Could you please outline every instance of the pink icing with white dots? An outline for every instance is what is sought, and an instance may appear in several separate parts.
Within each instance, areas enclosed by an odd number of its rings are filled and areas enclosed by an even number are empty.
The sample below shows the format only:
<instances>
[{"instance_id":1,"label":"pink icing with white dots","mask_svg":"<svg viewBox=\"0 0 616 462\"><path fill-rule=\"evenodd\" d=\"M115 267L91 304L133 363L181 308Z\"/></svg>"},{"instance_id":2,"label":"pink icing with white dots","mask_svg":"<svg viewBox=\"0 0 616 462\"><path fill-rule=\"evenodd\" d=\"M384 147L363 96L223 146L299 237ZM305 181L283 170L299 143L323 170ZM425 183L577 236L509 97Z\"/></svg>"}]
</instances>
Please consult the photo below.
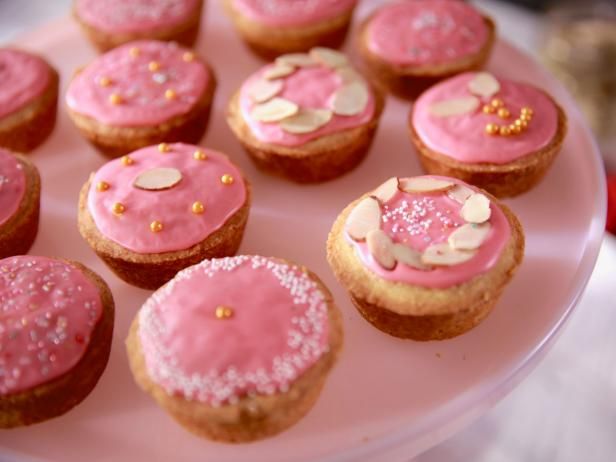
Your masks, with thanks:
<instances>
[{"instance_id":1,"label":"pink icing with white dots","mask_svg":"<svg viewBox=\"0 0 616 462\"><path fill-rule=\"evenodd\" d=\"M132 164L126 166L121 159L112 160L99 169L92 178L88 198L88 209L99 231L107 238L130 250L139 253L157 253L187 249L202 241L219 228L236 212L242 207L246 200L247 191L241 172L221 153L186 144L169 144L169 152L161 152L157 146L147 147L131 153ZM172 168L178 170L183 178L172 188L157 191L140 189L134 185L136 178L143 173L154 168ZM204 206L203 213L197 214L192 211L192 205L198 201ZM154 233L149 226L154 221L161 222L163 230ZM120 215L112 211L115 203L121 203L125 209ZM223 184L221 180L223 175L232 175L233 184ZM208 157L203 160L194 159L194 152L200 150ZM100 191L97 187L101 181L109 185L107 190Z\"/></svg>"},{"instance_id":2,"label":"pink icing with white dots","mask_svg":"<svg viewBox=\"0 0 616 462\"><path fill-rule=\"evenodd\" d=\"M44 257L15 256L0 261L0 396L17 393L45 383L66 373L78 363L87 349L91 334L102 313L102 304L98 290L94 284L75 267L65 262Z\"/></svg>"},{"instance_id":3,"label":"pink icing with white dots","mask_svg":"<svg viewBox=\"0 0 616 462\"><path fill-rule=\"evenodd\" d=\"M253 84L262 78L263 74L274 65L268 65L250 77L242 86L240 92L240 106L242 115L255 137L263 142L287 146L299 146L320 137L360 126L367 123L373 118L375 111L375 98L370 90L367 105L362 112L353 116L343 116L335 114L327 124L314 131L304 134L295 134L284 131L278 123L265 123L256 120L251 116L251 112L255 105L250 96L250 89ZM283 90L276 96L293 102L305 109L327 109L334 93L344 85L343 78L332 69L324 66L298 68L292 75L283 78Z\"/></svg>"},{"instance_id":4,"label":"pink icing with white dots","mask_svg":"<svg viewBox=\"0 0 616 462\"><path fill-rule=\"evenodd\" d=\"M447 242L449 235L465 222L460 215L462 204L449 197L447 193L425 194L408 193L400 190L390 200L381 205L381 228L394 242L403 244L421 253L429 246ZM387 270L377 263L371 254L366 243L353 240L346 233L346 239L353 246L364 265L379 276L389 281L398 282L432 288L445 288L460 284L488 271L496 264L511 234L510 226L506 217L499 207L491 203L490 231L488 236L472 259L458 265L434 267L428 270L420 270L398 262L393 270ZM476 191L476 188L450 178L431 176L460 184Z\"/></svg>"},{"instance_id":5,"label":"pink icing with white dots","mask_svg":"<svg viewBox=\"0 0 616 462\"><path fill-rule=\"evenodd\" d=\"M0 49L0 118L18 111L43 93L49 82L50 72L48 65L39 57L19 50L11 49Z\"/></svg>"},{"instance_id":6,"label":"pink icing with white dots","mask_svg":"<svg viewBox=\"0 0 616 462\"><path fill-rule=\"evenodd\" d=\"M522 107L530 107L533 111L533 117L525 131L520 134L508 136L494 136L486 133L485 128L488 123L502 124L506 122L495 114L484 114L481 106L489 102L491 98L482 98L482 104L474 111L461 115L442 117L431 114L430 107L435 103L445 100L472 96L468 88L468 84L476 74L472 73L465 73L442 82L432 87L420 96L416 102L412 114L412 124L423 143L432 150L462 162L470 163L483 162L498 164L508 163L546 147L554 139L558 126L558 114L556 106L546 94L531 85L511 81L498 77L500 91L492 97L502 100L511 113L509 122L516 118Z\"/></svg>"},{"instance_id":7,"label":"pink icing with white dots","mask_svg":"<svg viewBox=\"0 0 616 462\"><path fill-rule=\"evenodd\" d=\"M146 32L157 29L174 27L188 20L198 7L199 0L78 0L75 5L76 13L82 21L92 26L109 33L131 33Z\"/></svg>"},{"instance_id":8,"label":"pink icing with white dots","mask_svg":"<svg viewBox=\"0 0 616 462\"><path fill-rule=\"evenodd\" d=\"M334 18L347 12L356 6L357 0L233 0L233 5L241 14L261 23L273 26L286 26L303 25Z\"/></svg>"},{"instance_id":9,"label":"pink icing with white dots","mask_svg":"<svg viewBox=\"0 0 616 462\"><path fill-rule=\"evenodd\" d=\"M23 199L26 188L26 178L21 163L12 155L7 151L0 148L0 225L6 223L17 211Z\"/></svg>"},{"instance_id":10,"label":"pink icing with white dots","mask_svg":"<svg viewBox=\"0 0 616 462\"><path fill-rule=\"evenodd\" d=\"M456 0L412 0L388 5L380 9L370 21L368 28L368 47L370 51L388 62L399 65L429 65L447 63L479 52L488 39L488 29L481 15L471 6L464 2Z\"/></svg>"},{"instance_id":11,"label":"pink icing with white dots","mask_svg":"<svg viewBox=\"0 0 616 462\"><path fill-rule=\"evenodd\" d=\"M80 114L91 117L102 123L117 126L144 126L162 123L174 117L183 115L192 110L205 92L211 77L205 64L186 49L176 44L151 40L133 42L116 48L102 55L75 76L67 91L66 100L69 108ZM167 90L174 91L174 96L170 99L166 95ZM114 104L112 95L116 95L122 100ZM152 63L156 63L155 68L151 68Z\"/></svg>"},{"instance_id":12,"label":"pink icing with white dots","mask_svg":"<svg viewBox=\"0 0 616 462\"><path fill-rule=\"evenodd\" d=\"M296 267L268 258L256 256L239 256L205 261L182 271L171 281L160 289L145 303L139 314L139 336L148 372L151 378L171 394L176 394L216 406L235 402L244 395L271 394L287 391L290 385L319 360L328 349L329 328L327 306L324 295L314 281ZM232 315L224 319L217 318L215 313L218 305L232 309Z\"/></svg>"}]
</instances>

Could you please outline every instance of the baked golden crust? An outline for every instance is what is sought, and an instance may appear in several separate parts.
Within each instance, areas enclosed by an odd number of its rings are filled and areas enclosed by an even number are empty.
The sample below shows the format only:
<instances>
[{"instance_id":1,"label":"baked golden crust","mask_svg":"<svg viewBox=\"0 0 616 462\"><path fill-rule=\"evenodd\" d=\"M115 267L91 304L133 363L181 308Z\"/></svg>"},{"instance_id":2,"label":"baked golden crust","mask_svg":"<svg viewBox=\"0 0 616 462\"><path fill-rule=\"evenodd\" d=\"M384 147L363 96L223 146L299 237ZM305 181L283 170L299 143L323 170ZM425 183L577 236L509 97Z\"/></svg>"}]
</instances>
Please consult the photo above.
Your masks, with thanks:
<instances>
[{"instance_id":1,"label":"baked golden crust","mask_svg":"<svg viewBox=\"0 0 616 462\"><path fill-rule=\"evenodd\" d=\"M421 163L425 171L431 174L453 177L486 190L497 197L501 198L517 196L531 189L541 181L561 149L567 132L567 118L562 108L546 93L558 110L558 121L556 134L550 143L542 149L505 164L475 163L463 163L441 153L432 150L424 144L412 124L412 111L409 120L409 127L411 139L417 151Z\"/></svg>"},{"instance_id":2,"label":"baked golden crust","mask_svg":"<svg viewBox=\"0 0 616 462\"><path fill-rule=\"evenodd\" d=\"M373 88L376 103L375 112L371 120L364 125L323 136L299 146L283 146L262 142L256 138L242 116L239 103L239 91L234 94L229 102L227 114L227 123L251 158L259 168L301 183L306 183L326 181L337 177L355 168L365 157L370 147L378 126L385 102L383 95Z\"/></svg>"},{"instance_id":3,"label":"baked golden crust","mask_svg":"<svg viewBox=\"0 0 616 462\"><path fill-rule=\"evenodd\" d=\"M106 283L96 274L78 262L66 261L67 262L82 272L98 289L100 293L103 309L101 316L93 330L88 347L79 362L68 372L46 383L21 392L8 395L0 396L0 428L10 428L38 423L62 415L85 399L96 385L107 364L111 348L115 311L113 297Z\"/></svg>"},{"instance_id":4,"label":"baked golden crust","mask_svg":"<svg viewBox=\"0 0 616 462\"><path fill-rule=\"evenodd\" d=\"M215 407L196 401L189 401L180 396L170 395L160 386L150 379L142 352L138 331L139 327L138 314L132 323L126 344L130 367L137 384L147 393L180 424L196 435L214 440L235 443L253 441L274 435L286 429L302 418L312 407L319 395L328 374L339 356L343 341L342 317L334 302L330 292L315 274L303 268L310 278L316 282L326 298L330 327L329 350L308 370L292 384L287 392L268 395L241 398L237 404L231 404ZM279 259L288 264L292 262Z\"/></svg>"},{"instance_id":5,"label":"baked golden crust","mask_svg":"<svg viewBox=\"0 0 616 462\"><path fill-rule=\"evenodd\" d=\"M31 247L36 237L38 230L40 204L41 186L40 176L38 170L33 163L23 156L18 154L14 154L22 166L26 179L26 187L24 196L15 214L6 222L0 226L0 259L12 256L26 254Z\"/></svg>"},{"instance_id":6,"label":"baked golden crust","mask_svg":"<svg viewBox=\"0 0 616 462\"><path fill-rule=\"evenodd\" d=\"M349 213L367 194L346 207L336 220L328 237L327 246L327 259L336 277L349 292L353 302L364 317L379 329L398 337L420 340L444 339L461 334L478 324L490 311L523 260L525 241L522 226L511 210L492 196L485 194L501 208L509 223L511 230L511 236L495 265L488 271L465 282L445 289L437 289L384 280L366 268L351 245L346 241L344 229Z\"/></svg>"}]
</instances>

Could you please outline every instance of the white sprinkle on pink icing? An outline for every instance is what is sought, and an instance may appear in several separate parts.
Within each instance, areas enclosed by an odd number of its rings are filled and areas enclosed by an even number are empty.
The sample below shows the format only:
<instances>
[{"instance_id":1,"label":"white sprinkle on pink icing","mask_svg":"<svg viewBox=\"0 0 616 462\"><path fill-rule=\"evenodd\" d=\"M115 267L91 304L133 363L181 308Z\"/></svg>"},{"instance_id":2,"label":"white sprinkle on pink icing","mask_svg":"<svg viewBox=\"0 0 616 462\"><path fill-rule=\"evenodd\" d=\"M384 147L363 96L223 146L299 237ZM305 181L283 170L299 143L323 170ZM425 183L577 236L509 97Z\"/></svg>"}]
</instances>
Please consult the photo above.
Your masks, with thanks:
<instances>
[{"instance_id":1,"label":"white sprinkle on pink icing","mask_svg":"<svg viewBox=\"0 0 616 462\"><path fill-rule=\"evenodd\" d=\"M87 349L91 334L102 313L102 304L98 290L94 284L74 266L64 262L43 257L19 256L0 260L0 395L6 395L23 391L47 382L66 373L77 364Z\"/></svg>"},{"instance_id":2,"label":"white sprinkle on pink icing","mask_svg":"<svg viewBox=\"0 0 616 462\"><path fill-rule=\"evenodd\" d=\"M23 169L17 158L4 149L0 148L0 225L6 223L17 211L24 197L26 186L26 178Z\"/></svg>"},{"instance_id":3,"label":"white sprinkle on pink icing","mask_svg":"<svg viewBox=\"0 0 616 462\"><path fill-rule=\"evenodd\" d=\"M233 5L241 14L261 23L274 26L285 26L304 25L323 20L331 19L343 14L355 7L357 0L244 0L233 0Z\"/></svg>"},{"instance_id":4,"label":"white sprinkle on pink icing","mask_svg":"<svg viewBox=\"0 0 616 462\"><path fill-rule=\"evenodd\" d=\"M148 372L151 378L168 392L216 406L236 402L245 395L270 395L285 391L328 350L329 325L326 298L314 281L298 268L273 259L257 256L238 256L208 260L180 272L175 278L152 295L139 312L139 336ZM234 315L226 319L217 319L215 309L220 305L232 308Z\"/></svg>"}]
</instances>

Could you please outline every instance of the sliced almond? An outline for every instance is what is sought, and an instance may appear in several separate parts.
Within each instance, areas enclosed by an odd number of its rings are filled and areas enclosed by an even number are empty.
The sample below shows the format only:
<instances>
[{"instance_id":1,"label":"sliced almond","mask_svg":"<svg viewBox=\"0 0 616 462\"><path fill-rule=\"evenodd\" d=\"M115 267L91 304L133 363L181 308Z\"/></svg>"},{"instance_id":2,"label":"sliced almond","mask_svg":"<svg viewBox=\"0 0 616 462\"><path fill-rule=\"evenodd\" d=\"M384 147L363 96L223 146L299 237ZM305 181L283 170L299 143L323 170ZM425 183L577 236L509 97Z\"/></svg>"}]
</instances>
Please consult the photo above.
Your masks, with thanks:
<instances>
[{"instance_id":1,"label":"sliced almond","mask_svg":"<svg viewBox=\"0 0 616 462\"><path fill-rule=\"evenodd\" d=\"M421 270L428 270L432 268L428 265L424 264L422 261L422 254L419 252L405 245L397 243L393 245L392 250L393 255L398 262L413 268Z\"/></svg>"},{"instance_id":2,"label":"sliced almond","mask_svg":"<svg viewBox=\"0 0 616 462\"><path fill-rule=\"evenodd\" d=\"M380 229L381 215L381 211L379 203L373 197L367 197L357 204L350 213L347 219L345 228L350 237L356 240L364 240L369 232L371 231Z\"/></svg>"},{"instance_id":3,"label":"sliced almond","mask_svg":"<svg viewBox=\"0 0 616 462\"><path fill-rule=\"evenodd\" d=\"M476 251L466 251L453 249L448 243L442 243L440 244L436 244L429 247L423 252L421 259L424 264L438 266L451 266L463 263L471 259L475 255Z\"/></svg>"},{"instance_id":4,"label":"sliced almond","mask_svg":"<svg viewBox=\"0 0 616 462\"><path fill-rule=\"evenodd\" d=\"M445 100L434 103L429 107L429 111L433 116L442 117L446 117L462 115L473 112L479 107L480 101L477 97L473 96Z\"/></svg>"},{"instance_id":5,"label":"sliced almond","mask_svg":"<svg viewBox=\"0 0 616 462\"><path fill-rule=\"evenodd\" d=\"M448 238L448 242L451 247L458 250L473 250L479 248L483 243L489 234L491 227L490 223L487 222L482 224L472 224L468 223L461 226L454 231Z\"/></svg>"},{"instance_id":6,"label":"sliced almond","mask_svg":"<svg viewBox=\"0 0 616 462\"><path fill-rule=\"evenodd\" d=\"M463 219L469 223L482 223L488 220L491 215L490 200L485 195L478 193L473 193L465 202L460 212Z\"/></svg>"},{"instance_id":7,"label":"sliced almond","mask_svg":"<svg viewBox=\"0 0 616 462\"><path fill-rule=\"evenodd\" d=\"M469 197L474 194L473 190L465 186L461 185L456 185L447 192L448 196L452 199L461 204L464 204Z\"/></svg>"},{"instance_id":8,"label":"sliced almond","mask_svg":"<svg viewBox=\"0 0 616 462\"><path fill-rule=\"evenodd\" d=\"M468 90L475 95L488 98L496 94L500 89L500 85L498 81L492 74L485 72L478 72L475 76L468 84Z\"/></svg>"},{"instance_id":9,"label":"sliced almond","mask_svg":"<svg viewBox=\"0 0 616 462\"><path fill-rule=\"evenodd\" d=\"M275 97L267 102L254 106L251 112L251 117L260 122L277 122L294 115L298 113L299 108L297 104L283 98Z\"/></svg>"},{"instance_id":10,"label":"sliced almond","mask_svg":"<svg viewBox=\"0 0 616 462\"><path fill-rule=\"evenodd\" d=\"M305 53L290 53L278 57L275 62L278 65L283 65L297 67L312 67L318 65L318 64L309 54Z\"/></svg>"},{"instance_id":11,"label":"sliced almond","mask_svg":"<svg viewBox=\"0 0 616 462\"><path fill-rule=\"evenodd\" d=\"M343 66L345 67L340 67L336 69L336 74L340 77L341 81L345 84L357 82L365 83L365 78L351 66Z\"/></svg>"},{"instance_id":12,"label":"sliced almond","mask_svg":"<svg viewBox=\"0 0 616 462\"><path fill-rule=\"evenodd\" d=\"M331 68L335 68L342 67L348 65L348 60L347 56L342 53L328 48L321 47L317 47L310 50L310 55L313 59L326 66Z\"/></svg>"},{"instance_id":13,"label":"sliced almond","mask_svg":"<svg viewBox=\"0 0 616 462\"><path fill-rule=\"evenodd\" d=\"M286 132L294 134L304 134L313 132L325 125L331 120L333 114L330 110L324 109L303 109L296 114L281 121L279 126Z\"/></svg>"},{"instance_id":14,"label":"sliced almond","mask_svg":"<svg viewBox=\"0 0 616 462\"><path fill-rule=\"evenodd\" d=\"M137 176L133 183L133 186L140 189L151 191L158 191L172 188L180 182L182 178L182 174L178 169L172 168L153 168L143 172Z\"/></svg>"},{"instance_id":15,"label":"sliced almond","mask_svg":"<svg viewBox=\"0 0 616 462\"><path fill-rule=\"evenodd\" d=\"M361 82L353 82L343 86L336 91L333 96L330 104L332 109L335 114L343 116L353 116L359 114L364 111L369 99L369 94L367 86Z\"/></svg>"},{"instance_id":16,"label":"sliced almond","mask_svg":"<svg viewBox=\"0 0 616 462\"><path fill-rule=\"evenodd\" d=\"M394 268L396 264L396 259L392 253L393 243L389 236L379 229L368 232L366 239L368 249L376 262L385 269L390 270Z\"/></svg>"},{"instance_id":17,"label":"sliced almond","mask_svg":"<svg viewBox=\"0 0 616 462\"><path fill-rule=\"evenodd\" d=\"M254 102L259 103L263 103L269 100L280 93L283 88L283 80L268 80L260 79L253 83L250 88L248 92L250 97Z\"/></svg>"},{"instance_id":18,"label":"sliced almond","mask_svg":"<svg viewBox=\"0 0 616 462\"><path fill-rule=\"evenodd\" d=\"M287 76L295 72L296 67L286 64L282 64L276 63L271 67L266 70L263 74L263 78L270 80L276 79Z\"/></svg>"},{"instance_id":19,"label":"sliced almond","mask_svg":"<svg viewBox=\"0 0 616 462\"><path fill-rule=\"evenodd\" d=\"M392 177L378 187L374 190L373 195L375 197L383 203L388 202L398 191L398 177Z\"/></svg>"},{"instance_id":20,"label":"sliced almond","mask_svg":"<svg viewBox=\"0 0 616 462\"><path fill-rule=\"evenodd\" d=\"M399 181L400 188L404 191L410 193L435 193L447 191L453 187L454 183L444 180L426 177L414 177L401 179Z\"/></svg>"}]
</instances>

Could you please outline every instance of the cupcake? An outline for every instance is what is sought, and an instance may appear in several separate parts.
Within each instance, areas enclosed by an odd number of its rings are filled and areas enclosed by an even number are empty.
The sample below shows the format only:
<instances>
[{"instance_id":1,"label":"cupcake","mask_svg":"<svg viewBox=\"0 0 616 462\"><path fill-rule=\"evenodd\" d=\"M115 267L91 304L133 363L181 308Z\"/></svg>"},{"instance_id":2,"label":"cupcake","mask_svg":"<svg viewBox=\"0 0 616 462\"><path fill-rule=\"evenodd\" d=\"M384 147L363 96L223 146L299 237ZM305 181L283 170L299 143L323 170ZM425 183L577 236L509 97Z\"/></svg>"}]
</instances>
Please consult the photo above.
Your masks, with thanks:
<instances>
[{"instance_id":1,"label":"cupcake","mask_svg":"<svg viewBox=\"0 0 616 462\"><path fill-rule=\"evenodd\" d=\"M162 142L177 142L197 143L202 137L206 129L216 85L215 77L208 64L194 53L173 43L154 41L137 41L114 49L101 56L75 76L69 86L66 97L69 115L84 137L107 156L118 157L139 148Z\"/></svg>"},{"instance_id":2,"label":"cupcake","mask_svg":"<svg viewBox=\"0 0 616 462\"><path fill-rule=\"evenodd\" d=\"M26 254L34 242L38 231L41 185L39 173L36 167L22 155L13 154L6 150L0 148L0 259L15 255Z\"/></svg>"},{"instance_id":3,"label":"cupcake","mask_svg":"<svg viewBox=\"0 0 616 462\"><path fill-rule=\"evenodd\" d=\"M189 47L195 43L198 36L203 0L75 0L73 4L73 15L92 44L101 51L106 51L117 46L136 40L147 39L166 41L173 41Z\"/></svg>"},{"instance_id":4,"label":"cupcake","mask_svg":"<svg viewBox=\"0 0 616 462\"><path fill-rule=\"evenodd\" d=\"M230 101L227 116L228 124L254 162L261 168L299 182L315 182L328 180L341 175L357 166L365 156L372 142L384 105L384 99L351 66L345 55L330 49L314 48L307 54L298 53L280 56L274 63L266 66L247 79Z\"/></svg>"},{"instance_id":5,"label":"cupcake","mask_svg":"<svg viewBox=\"0 0 616 462\"><path fill-rule=\"evenodd\" d=\"M28 152L36 148L50 135L54 128L56 119L59 79L58 73L43 59L36 55L15 49L0 48L0 146L17 152Z\"/></svg>"},{"instance_id":6,"label":"cupcake","mask_svg":"<svg viewBox=\"0 0 616 462\"><path fill-rule=\"evenodd\" d=\"M431 176L408 178L392 178L373 191L353 202L339 215L329 235L327 246L328 261L336 276L349 293L353 302L362 316L380 330L396 337L425 341L446 339L462 334L479 324L490 312L523 259L524 235L519 221L509 209L486 192L455 179Z\"/></svg>"},{"instance_id":7,"label":"cupcake","mask_svg":"<svg viewBox=\"0 0 616 462\"><path fill-rule=\"evenodd\" d=\"M547 93L529 84L514 82L483 72L460 75L438 84L422 94L413 107L409 120L410 133L423 167L428 173L455 177L484 189L498 197L512 197L527 191L532 188L543 178L562 146L567 130L567 120L564 112Z\"/></svg>"},{"instance_id":8,"label":"cupcake","mask_svg":"<svg viewBox=\"0 0 616 462\"><path fill-rule=\"evenodd\" d=\"M0 304L2 311L0 322L0 428L10 428L37 423L62 415L81 402L94 388L105 368L109 357L114 323L114 301L108 287L100 277L79 263L35 256L17 256L0 260Z\"/></svg>"},{"instance_id":9,"label":"cupcake","mask_svg":"<svg viewBox=\"0 0 616 462\"><path fill-rule=\"evenodd\" d=\"M241 242L249 213L250 201L250 189L240 170L223 154L195 146L177 143L147 147L115 160L110 161L93 174L81 190L78 217L80 233L94 251L119 277L129 283L142 288L155 289L174 277L177 272L206 258L222 257L235 254Z\"/></svg>"},{"instance_id":10,"label":"cupcake","mask_svg":"<svg viewBox=\"0 0 616 462\"><path fill-rule=\"evenodd\" d=\"M387 4L371 15L361 26L358 39L359 51L369 71L381 85L401 97L414 98L422 91L440 80L462 72L481 68L489 57L495 38L495 26L491 19L482 15L470 5L462 1L440 0L417 0Z\"/></svg>"},{"instance_id":11,"label":"cupcake","mask_svg":"<svg viewBox=\"0 0 616 462\"><path fill-rule=\"evenodd\" d=\"M134 319L126 342L130 366L136 382L147 393L181 425L199 436L226 442L247 442L271 436L284 430L302 418L313 406L341 349L343 337L341 317L329 291L311 271L283 260L256 256L238 256L204 261L183 271L148 299Z\"/></svg>"},{"instance_id":12,"label":"cupcake","mask_svg":"<svg viewBox=\"0 0 616 462\"><path fill-rule=\"evenodd\" d=\"M337 48L342 45L346 36L357 0L223 0L228 14L241 37L254 52L268 60L286 53L305 52L316 46L323 46Z\"/></svg>"}]
</instances>

